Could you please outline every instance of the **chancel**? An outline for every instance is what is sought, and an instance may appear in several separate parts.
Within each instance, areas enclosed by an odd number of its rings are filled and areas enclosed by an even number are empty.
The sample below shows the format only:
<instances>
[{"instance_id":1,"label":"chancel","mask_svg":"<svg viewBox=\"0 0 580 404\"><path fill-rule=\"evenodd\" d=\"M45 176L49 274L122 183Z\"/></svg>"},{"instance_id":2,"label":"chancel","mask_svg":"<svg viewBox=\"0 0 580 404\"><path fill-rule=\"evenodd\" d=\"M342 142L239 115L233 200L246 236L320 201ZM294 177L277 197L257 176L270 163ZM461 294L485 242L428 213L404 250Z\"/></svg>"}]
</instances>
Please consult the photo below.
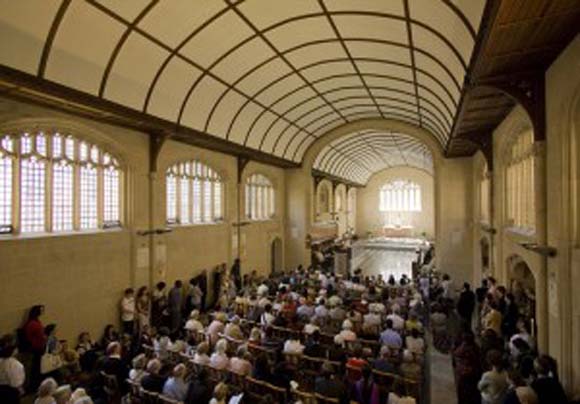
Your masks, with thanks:
<instances>
[{"instance_id":1,"label":"chancel","mask_svg":"<svg viewBox=\"0 0 580 404\"><path fill-rule=\"evenodd\" d=\"M556 404L580 401L580 163L580 1L565 0L0 0L0 377L0 404L77 404L338 403L355 404Z\"/></svg>"}]
</instances>

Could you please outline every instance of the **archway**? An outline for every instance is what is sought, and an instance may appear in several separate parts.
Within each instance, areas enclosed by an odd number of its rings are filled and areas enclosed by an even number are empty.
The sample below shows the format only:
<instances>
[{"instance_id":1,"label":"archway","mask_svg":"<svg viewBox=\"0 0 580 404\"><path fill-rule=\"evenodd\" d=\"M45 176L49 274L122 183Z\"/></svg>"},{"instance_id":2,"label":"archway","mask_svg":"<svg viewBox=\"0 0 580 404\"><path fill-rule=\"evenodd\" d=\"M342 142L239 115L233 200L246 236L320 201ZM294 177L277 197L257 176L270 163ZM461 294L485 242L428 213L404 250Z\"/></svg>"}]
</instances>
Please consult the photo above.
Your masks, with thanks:
<instances>
[{"instance_id":1,"label":"archway","mask_svg":"<svg viewBox=\"0 0 580 404\"><path fill-rule=\"evenodd\" d=\"M509 279L509 290L514 296L520 314L531 326L535 336L537 333L536 306L536 280L535 276L526 262L519 255L514 255L508 259Z\"/></svg>"},{"instance_id":2,"label":"archway","mask_svg":"<svg viewBox=\"0 0 580 404\"><path fill-rule=\"evenodd\" d=\"M277 273L283 270L282 265L283 258L282 255L282 240L277 236L271 243L271 273Z\"/></svg>"}]
</instances>

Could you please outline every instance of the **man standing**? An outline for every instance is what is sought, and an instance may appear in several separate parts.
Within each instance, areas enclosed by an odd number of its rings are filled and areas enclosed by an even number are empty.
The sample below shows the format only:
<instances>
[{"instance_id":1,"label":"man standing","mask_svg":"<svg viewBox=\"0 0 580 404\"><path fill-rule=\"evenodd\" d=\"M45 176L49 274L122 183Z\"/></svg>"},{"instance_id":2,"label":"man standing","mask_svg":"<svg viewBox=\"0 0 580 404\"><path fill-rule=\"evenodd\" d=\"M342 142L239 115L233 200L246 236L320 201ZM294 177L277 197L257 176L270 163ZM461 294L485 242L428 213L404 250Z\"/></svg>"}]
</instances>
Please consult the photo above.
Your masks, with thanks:
<instances>
[{"instance_id":1,"label":"man standing","mask_svg":"<svg viewBox=\"0 0 580 404\"><path fill-rule=\"evenodd\" d=\"M207 270L205 268L198 277L198 281L197 284L201 290L202 294L201 299L201 310L203 313L206 309L207 295L208 288Z\"/></svg>"},{"instance_id":2,"label":"man standing","mask_svg":"<svg viewBox=\"0 0 580 404\"><path fill-rule=\"evenodd\" d=\"M235 258L234 263L231 268L231 275L233 278L235 283L236 289L236 291L240 291L242 287L241 276L241 267L240 258Z\"/></svg>"},{"instance_id":3,"label":"man standing","mask_svg":"<svg viewBox=\"0 0 580 404\"><path fill-rule=\"evenodd\" d=\"M124 296L121 301L121 317L123 329L123 334L133 335L134 330L135 308L135 303L134 290L131 288L127 288L124 293Z\"/></svg>"},{"instance_id":4,"label":"man standing","mask_svg":"<svg viewBox=\"0 0 580 404\"><path fill-rule=\"evenodd\" d=\"M462 322L462 326L464 331L471 331L472 320L472 316L475 305L475 295L471 289L469 283L465 282L457 304L457 310L461 318Z\"/></svg>"},{"instance_id":5,"label":"man standing","mask_svg":"<svg viewBox=\"0 0 580 404\"><path fill-rule=\"evenodd\" d=\"M171 329L172 333L179 331L181 325L182 311L182 280L175 280L174 287L170 290L168 298L170 318L171 320Z\"/></svg>"}]
</instances>

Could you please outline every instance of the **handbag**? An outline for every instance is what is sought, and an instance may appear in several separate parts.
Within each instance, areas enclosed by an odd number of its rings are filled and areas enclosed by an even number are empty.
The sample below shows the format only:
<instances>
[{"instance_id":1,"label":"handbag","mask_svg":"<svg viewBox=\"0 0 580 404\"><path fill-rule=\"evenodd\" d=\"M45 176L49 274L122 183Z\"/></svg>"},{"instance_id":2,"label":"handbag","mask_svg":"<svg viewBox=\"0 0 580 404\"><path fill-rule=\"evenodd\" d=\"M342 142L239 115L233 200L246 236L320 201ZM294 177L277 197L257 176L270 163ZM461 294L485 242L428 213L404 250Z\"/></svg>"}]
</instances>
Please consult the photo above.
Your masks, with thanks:
<instances>
[{"instance_id":1,"label":"handbag","mask_svg":"<svg viewBox=\"0 0 580 404\"><path fill-rule=\"evenodd\" d=\"M45 351L41 358L40 370L41 374L46 374L58 369L62 367L63 363L61 358L59 354L54 354L49 352L48 346L49 344L47 343Z\"/></svg>"}]
</instances>

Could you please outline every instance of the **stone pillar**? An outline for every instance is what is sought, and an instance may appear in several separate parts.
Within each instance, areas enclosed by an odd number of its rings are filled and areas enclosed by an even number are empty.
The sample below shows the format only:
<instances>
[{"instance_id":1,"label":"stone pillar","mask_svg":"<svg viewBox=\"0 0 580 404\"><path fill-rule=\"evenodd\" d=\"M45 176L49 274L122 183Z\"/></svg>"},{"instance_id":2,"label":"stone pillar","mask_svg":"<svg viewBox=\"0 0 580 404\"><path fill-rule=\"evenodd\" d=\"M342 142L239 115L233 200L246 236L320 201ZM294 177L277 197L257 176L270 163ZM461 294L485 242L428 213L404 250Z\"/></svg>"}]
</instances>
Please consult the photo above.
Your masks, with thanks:
<instances>
[{"instance_id":1,"label":"stone pillar","mask_svg":"<svg viewBox=\"0 0 580 404\"><path fill-rule=\"evenodd\" d=\"M547 207L546 154L546 146L545 141L536 140L534 143L534 183L536 234L536 240L539 245L547 245ZM538 331L538 347L540 351L547 352L549 348L549 310L550 298L558 298L555 296L548 296L549 292L549 287L548 282L552 282L551 277L547 272L547 257L542 257L541 265L536 283L536 315Z\"/></svg>"}]
</instances>

